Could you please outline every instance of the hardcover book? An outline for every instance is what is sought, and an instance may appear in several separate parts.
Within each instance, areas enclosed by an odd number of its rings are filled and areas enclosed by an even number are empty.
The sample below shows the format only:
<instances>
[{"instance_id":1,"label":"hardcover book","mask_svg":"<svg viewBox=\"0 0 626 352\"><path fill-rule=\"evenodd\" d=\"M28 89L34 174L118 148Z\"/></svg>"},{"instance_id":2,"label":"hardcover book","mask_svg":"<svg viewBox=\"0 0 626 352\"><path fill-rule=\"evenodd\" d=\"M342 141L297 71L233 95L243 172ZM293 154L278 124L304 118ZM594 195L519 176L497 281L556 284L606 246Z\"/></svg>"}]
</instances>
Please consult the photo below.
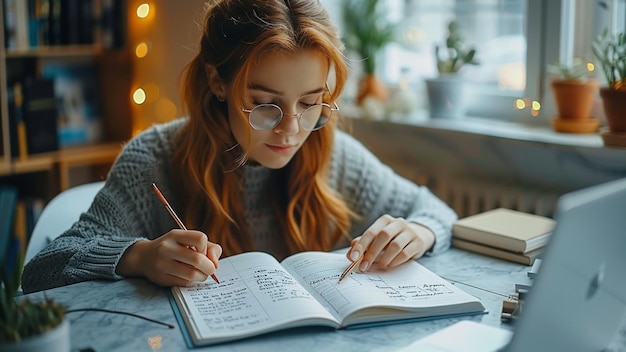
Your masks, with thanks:
<instances>
[{"instance_id":1,"label":"hardcover book","mask_svg":"<svg viewBox=\"0 0 626 352\"><path fill-rule=\"evenodd\" d=\"M543 247L524 253L518 253L500 249L473 242L463 240L456 238L452 238L452 246L477 253L526 265L532 265L535 259L539 257L543 251Z\"/></svg>"},{"instance_id":2,"label":"hardcover book","mask_svg":"<svg viewBox=\"0 0 626 352\"><path fill-rule=\"evenodd\" d=\"M58 116L54 90L54 82L50 79L30 77L24 80L23 89L23 117L26 130L27 142L27 149L29 154L34 154L58 150L57 121Z\"/></svg>"},{"instance_id":3,"label":"hardcover book","mask_svg":"<svg viewBox=\"0 0 626 352\"><path fill-rule=\"evenodd\" d=\"M220 281L219 285L211 279L185 287L171 287L172 306L178 318L189 347L207 345L240 339L289 328L309 326L323 326L335 329L351 328L454 316L485 313L485 308L478 298L470 295L414 261L386 271L376 267L365 273L354 272L339 284L338 278L349 263L344 254L312 251L295 254L280 262L270 255L262 252L248 252L220 260L219 268L215 273Z\"/></svg>"},{"instance_id":4,"label":"hardcover book","mask_svg":"<svg viewBox=\"0 0 626 352\"><path fill-rule=\"evenodd\" d=\"M498 208L458 220L453 226L453 237L517 253L526 253L542 247L548 242L551 232L556 222L551 218L504 208Z\"/></svg>"}]
</instances>

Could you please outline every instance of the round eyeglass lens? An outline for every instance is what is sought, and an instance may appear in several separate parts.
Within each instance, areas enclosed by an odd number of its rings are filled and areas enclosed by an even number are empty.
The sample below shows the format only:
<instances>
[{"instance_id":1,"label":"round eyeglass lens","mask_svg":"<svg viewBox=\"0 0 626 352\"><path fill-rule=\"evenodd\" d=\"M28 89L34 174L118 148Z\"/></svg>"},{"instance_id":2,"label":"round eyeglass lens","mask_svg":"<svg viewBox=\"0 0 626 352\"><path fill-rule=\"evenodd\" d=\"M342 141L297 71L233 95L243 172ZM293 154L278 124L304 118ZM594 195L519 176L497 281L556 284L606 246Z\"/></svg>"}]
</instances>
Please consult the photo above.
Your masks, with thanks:
<instances>
[{"instance_id":1,"label":"round eyeglass lens","mask_svg":"<svg viewBox=\"0 0 626 352\"><path fill-rule=\"evenodd\" d=\"M329 122L332 116L333 112L329 105L324 103L319 105L313 106L308 109L316 111L315 118L307 119L307 121L311 121L311 128L304 127L304 121L305 119L304 112L301 121L303 128L310 130L315 130L319 129Z\"/></svg>"},{"instance_id":2,"label":"round eyeglass lens","mask_svg":"<svg viewBox=\"0 0 626 352\"><path fill-rule=\"evenodd\" d=\"M266 130L271 129L275 127L280 123L281 119L282 113L281 109L277 106L272 104L262 104L258 105L251 110L249 114L249 121L252 127L258 130Z\"/></svg>"}]
</instances>

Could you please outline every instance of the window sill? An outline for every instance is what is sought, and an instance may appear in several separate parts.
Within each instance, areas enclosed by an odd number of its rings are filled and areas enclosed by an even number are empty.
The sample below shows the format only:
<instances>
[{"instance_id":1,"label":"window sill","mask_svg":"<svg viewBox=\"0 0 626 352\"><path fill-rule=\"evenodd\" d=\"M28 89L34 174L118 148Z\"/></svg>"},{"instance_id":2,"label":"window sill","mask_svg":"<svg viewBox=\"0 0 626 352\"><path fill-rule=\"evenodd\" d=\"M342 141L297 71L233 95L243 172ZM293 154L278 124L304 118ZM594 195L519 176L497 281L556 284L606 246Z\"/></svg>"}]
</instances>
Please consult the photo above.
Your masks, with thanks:
<instances>
[{"instance_id":1,"label":"window sill","mask_svg":"<svg viewBox=\"0 0 626 352\"><path fill-rule=\"evenodd\" d=\"M471 117L469 116L456 119L442 118L432 118L428 116L428 112L424 110L420 110L408 116L395 116L379 121L385 121L391 123L402 125L415 126L428 129L452 131L471 134L522 141L551 144L555 145L579 147L599 149L608 148L626 149L617 147L605 147L601 136L597 133L583 134L578 134L560 133L555 131L549 126L537 124L530 124L518 122L502 121L486 118ZM355 116L353 113L348 115ZM353 119L362 119L354 117Z\"/></svg>"},{"instance_id":2,"label":"window sill","mask_svg":"<svg viewBox=\"0 0 626 352\"><path fill-rule=\"evenodd\" d=\"M586 187L626 176L626 148L605 146L599 134L567 134L553 131L550 126L535 124L470 117L458 119L429 118L426 112L420 112L404 117L395 117L383 120L371 120L360 118L357 110L342 109L342 115L348 118L348 130L382 160L396 170L407 175L424 172L452 175L502 182L526 184L558 192L565 192Z\"/></svg>"}]
</instances>

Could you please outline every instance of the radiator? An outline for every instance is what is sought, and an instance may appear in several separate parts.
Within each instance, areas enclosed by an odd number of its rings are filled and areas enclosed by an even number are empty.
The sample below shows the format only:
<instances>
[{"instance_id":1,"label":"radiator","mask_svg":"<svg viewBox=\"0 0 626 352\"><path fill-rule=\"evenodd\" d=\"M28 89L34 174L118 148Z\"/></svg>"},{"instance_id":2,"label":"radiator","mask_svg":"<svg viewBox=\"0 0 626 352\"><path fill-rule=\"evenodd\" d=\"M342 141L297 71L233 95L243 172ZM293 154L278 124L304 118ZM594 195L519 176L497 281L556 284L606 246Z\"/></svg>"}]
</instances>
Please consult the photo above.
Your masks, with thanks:
<instances>
[{"instance_id":1,"label":"radiator","mask_svg":"<svg viewBox=\"0 0 626 352\"><path fill-rule=\"evenodd\" d=\"M470 177L459 177L424 175L412 175L411 179L418 184L425 185L434 193L456 211L460 218L500 207L506 208L549 217L553 217L556 204L560 194L551 190L530 186L523 186L502 182L487 181Z\"/></svg>"}]
</instances>

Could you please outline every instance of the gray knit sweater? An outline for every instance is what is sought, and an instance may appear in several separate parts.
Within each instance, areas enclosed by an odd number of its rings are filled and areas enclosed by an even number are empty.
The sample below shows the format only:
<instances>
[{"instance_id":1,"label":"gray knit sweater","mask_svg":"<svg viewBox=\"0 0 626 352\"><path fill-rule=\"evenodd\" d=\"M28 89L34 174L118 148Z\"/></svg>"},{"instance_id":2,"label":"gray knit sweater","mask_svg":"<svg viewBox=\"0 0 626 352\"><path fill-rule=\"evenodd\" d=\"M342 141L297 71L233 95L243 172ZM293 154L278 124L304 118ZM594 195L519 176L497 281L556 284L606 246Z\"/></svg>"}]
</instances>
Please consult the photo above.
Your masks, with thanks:
<instances>
[{"instance_id":1,"label":"gray knit sweater","mask_svg":"<svg viewBox=\"0 0 626 352\"><path fill-rule=\"evenodd\" d=\"M125 250L137 241L159 237L177 226L150 187L154 181L175 209L181 208L181 201L174 198L169 171L170 162L174 148L175 134L186 120L179 119L172 122L154 126L146 130L126 144L113 166L102 189L96 196L91 206L71 228L53 241L27 264L23 271L22 285L24 292L31 292L92 279L122 279L116 272L116 266ZM365 216L351 227L351 236L358 236L381 215L388 214L421 224L431 229L437 235L432 254L449 248L451 225L457 218L455 213L426 188L420 187L396 174L381 162L359 142L344 132L336 131L329 181L352 209ZM245 193L245 218L257 249L277 255L283 247L276 233L277 220L264 200L264 191L273 180L274 172L264 167L244 165ZM348 242L341 242L336 247L348 246Z\"/></svg>"}]
</instances>

